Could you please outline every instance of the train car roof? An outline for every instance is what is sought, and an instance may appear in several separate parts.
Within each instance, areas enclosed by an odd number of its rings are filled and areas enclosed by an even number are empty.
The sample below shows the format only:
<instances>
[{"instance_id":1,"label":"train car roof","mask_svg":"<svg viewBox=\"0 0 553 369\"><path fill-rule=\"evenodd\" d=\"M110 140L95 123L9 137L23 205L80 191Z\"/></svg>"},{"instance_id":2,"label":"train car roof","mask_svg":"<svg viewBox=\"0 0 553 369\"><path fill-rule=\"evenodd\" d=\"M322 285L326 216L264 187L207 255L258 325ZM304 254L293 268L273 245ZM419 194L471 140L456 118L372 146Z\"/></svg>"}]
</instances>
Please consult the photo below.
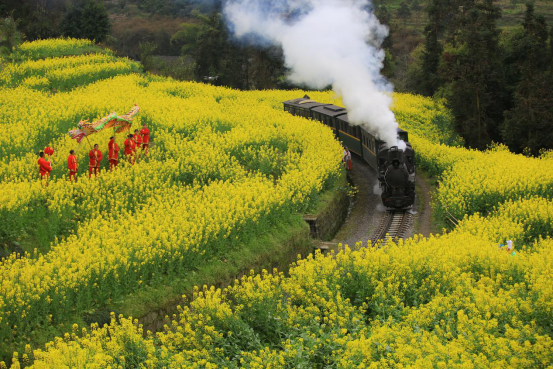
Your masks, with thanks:
<instances>
[{"instance_id":1,"label":"train car roof","mask_svg":"<svg viewBox=\"0 0 553 369\"><path fill-rule=\"evenodd\" d=\"M349 123L349 118L347 114L343 114L345 115L341 115L336 119ZM398 127L397 129L397 133L406 133L408 132ZM359 127L367 133L373 135L373 134L368 131L367 131L361 126ZM358 125L356 124L351 124L354 125Z\"/></svg>"},{"instance_id":2,"label":"train car roof","mask_svg":"<svg viewBox=\"0 0 553 369\"><path fill-rule=\"evenodd\" d=\"M282 104L288 105L292 105L298 107L310 109L316 107L327 105L329 105L323 103L317 102L308 98L297 98L299 99L294 99L282 102L284 103Z\"/></svg>"},{"instance_id":3,"label":"train car roof","mask_svg":"<svg viewBox=\"0 0 553 369\"><path fill-rule=\"evenodd\" d=\"M321 113L330 116L334 117L343 115L347 113L346 109L342 107L330 104L325 104L327 105L317 107L312 109L313 111Z\"/></svg>"},{"instance_id":4,"label":"train car roof","mask_svg":"<svg viewBox=\"0 0 553 369\"><path fill-rule=\"evenodd\" d=\"M349 123L349 118L347 114L346 114L339 116L337 119L341 120L345 122Z\"/></svg>"}]
</instances>

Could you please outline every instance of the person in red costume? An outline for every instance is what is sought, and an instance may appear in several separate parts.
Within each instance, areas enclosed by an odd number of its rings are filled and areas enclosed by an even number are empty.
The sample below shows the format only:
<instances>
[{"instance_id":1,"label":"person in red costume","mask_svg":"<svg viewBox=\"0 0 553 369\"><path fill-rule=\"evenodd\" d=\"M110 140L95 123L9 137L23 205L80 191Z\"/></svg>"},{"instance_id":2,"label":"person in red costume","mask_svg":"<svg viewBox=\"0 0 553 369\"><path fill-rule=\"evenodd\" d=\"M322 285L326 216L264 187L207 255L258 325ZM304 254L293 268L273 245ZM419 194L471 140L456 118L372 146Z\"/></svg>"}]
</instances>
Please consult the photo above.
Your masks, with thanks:
<instances>
[{"instance_id":1,"label":"person in red costume","mask_svg":"<svg viewBox=\"0 0 553 369\"><path fill-rule=\"evenodd\" d=\"M77 161L74 150L70 150L70 156L69 154L68 159L69 179L72 183L74 179L75 183L77 179L76 174L77 176L78 166Z\"/></svg>"},{"instance_id":2,"label":"person in red costume","mask_svg":"<svg viewBox=\"0 0 553 369\"><path fill-rule=\"evenodd\" d=\"M99 144L95 144L93 149L89 151L89 178L91 178L93 172L95 176L96 177L99 171L100 165L102 158L103 157L101 151L97 148L99 148Z\"/></svg>"},{"instance_id":3,"label":"person in red costume","mask_svg":"<svg viewBox=\"0 0 553 369\"><path fill-rule=\"evenodd\" d=\"M136 144L134 140L133 134L129 134L127 139L125 140L124 144L125 148L124 150L125 156L131 165L135 164L134 163L134 156L136 149Z\"/></svg>"},{"instance_id":4,"label":"person in red costume","mask_svg":"<svg viewBox=\"0 0 553 369\"><path fill-rule=\"evenodd\" d=\"M145 156L147 155L149 147L149 138L150 132L145 123L144 123L140 133L142 136L142 150Z\"/></svg>"},{"instance_id":5,"label":"person in red costume","mask_svg":"<svg viewBox=\"0 0 553 369\"><path fill-rule=\"evenodd\" d=\"M142 137L140 134L138 129L135 129L133 137L136 146L135 151L136 159L138 160L140 156L139 152L138 154L137 152L140 147L141 147L142 143Z\"/></svg>"},{"instance_id":6,"label":"person in red costume","mask_svg":"<svg viewBox=\"0 0 553 369\"><path fill-rule=\"evenodd\" d=\"M38 164L39 166L39 170L41 177L41 179L45 179L46 181L46 187L48 187L48 185L50 173L52 171L52 167L50 163L45 158L45 153L41 151L39 154Z\"/></svg>"},{"instance_id":7,"label":"person in red costume","mask_svg":"<svg viewBox=\"0 0 553 369\"><path fill-rule=\"evenodd\" d=\"M108 154L110 171L118 166L118 157L119 147L117 143L115 141L115 137L111 136L108 145L109 152Z\"/></svg>"}]
</instances>

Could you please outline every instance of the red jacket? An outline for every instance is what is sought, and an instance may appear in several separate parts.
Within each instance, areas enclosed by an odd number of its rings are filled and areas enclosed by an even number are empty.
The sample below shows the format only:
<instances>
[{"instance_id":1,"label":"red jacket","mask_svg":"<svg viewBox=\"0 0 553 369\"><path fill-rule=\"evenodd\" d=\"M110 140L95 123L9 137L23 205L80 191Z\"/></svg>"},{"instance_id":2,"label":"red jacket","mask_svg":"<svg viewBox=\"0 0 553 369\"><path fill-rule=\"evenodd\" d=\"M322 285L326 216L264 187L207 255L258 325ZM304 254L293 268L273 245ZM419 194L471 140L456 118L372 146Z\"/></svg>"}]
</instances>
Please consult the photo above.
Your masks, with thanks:
<instances>
[{"instance_id":1,"label":"red jacket","mask_svg":"<svg viewBox=\"0 0 553 369\"><path fill-rule=\"evenodd\" d=\"M102 159L102 152L101 154L100 150L96 150L92 149L94 150L90 150L89 155L90 160L89 162L89 166L92 167L98 167L100 166L100 162Z\"/></svg>"},{"instance_id":2,"label":"red jacket","mask_svg":"<svg viewBox=\"0 0 553 369\"><path fill-rule=\"evenodd\" d=\"M73 155L69 155L68 158L68 169L72 172L77 172L78 168L77 161L76 157Z\"/></svg>"},{"instance_id":3,"label":"red jacket","mask_svg":"<svg viewBox=\"0 0 553 369\"><path fill-rule=\"evenodd\" d=\"M49 162L45 159L41 157L38 160L39 170L41 175L48 174L52 171L52 168Z\"/></svg>"},{"instance_id":4,"label":"red jacket","mask_svg":"<svg viewBox=\"0 0 553 369\"><path fill-rule=\"evenodd\" d=\"M118 160L118 155L119 147L115 140L110 140L108 144L109 151L108 156L109 160Z\"/></svg>"},{"instance_id":5,"label":"red jacket","mask_svg":"<svg viewBox=\"0 0 553 369\"><path fill-rule=\"evenodd\" d=\"M140 134L134 134L133 137L134 135L134 140L137 145L140 145L142 142L142 138Z\"/></svg>"},{"instance_id":6,"label":"red jacket","mask_svg":"<svg viewBox=\"0 0 553 369\"><path fill-rule=\"evenodd\" d=\"M135 141L131 139L127 138L124 143L125 149L124 151L125 155L129 155L133 153L135 151L136 145Z\"/></svg>"},{"instance_id":7,"label":"red jacket","mask_svg":"<svg viewBox=\"0 0 553 369\"><path fill-rule=\"evenodd\" d=\"M142 135L142 143L145 144L149 144L149 133L150 133L148 128L143 128L140 132Z\"/></svg>"}]
</instances>

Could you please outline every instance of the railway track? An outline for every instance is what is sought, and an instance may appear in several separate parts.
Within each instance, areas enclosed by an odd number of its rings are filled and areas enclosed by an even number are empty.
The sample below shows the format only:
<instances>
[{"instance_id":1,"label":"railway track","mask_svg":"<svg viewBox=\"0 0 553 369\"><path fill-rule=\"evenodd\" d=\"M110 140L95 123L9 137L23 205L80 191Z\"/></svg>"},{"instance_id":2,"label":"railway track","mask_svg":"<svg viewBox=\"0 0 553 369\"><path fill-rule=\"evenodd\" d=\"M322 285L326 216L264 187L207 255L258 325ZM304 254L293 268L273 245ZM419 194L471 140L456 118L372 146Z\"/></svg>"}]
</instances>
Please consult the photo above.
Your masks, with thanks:
<instances>
[{"instance_id":1,"label":"railway track","mask_svg":"<svg viewBox=\"0 0 553 369\"><path fill-rule=\"evenodd\" d=\"M384 246L390 240L396 241L399 239L404 237L409 227L412 216L408 211L388 211L382 219L376 231L371 239L371 244L374 245L378 243L379 247Z\"/></svg>"}]
</instances>

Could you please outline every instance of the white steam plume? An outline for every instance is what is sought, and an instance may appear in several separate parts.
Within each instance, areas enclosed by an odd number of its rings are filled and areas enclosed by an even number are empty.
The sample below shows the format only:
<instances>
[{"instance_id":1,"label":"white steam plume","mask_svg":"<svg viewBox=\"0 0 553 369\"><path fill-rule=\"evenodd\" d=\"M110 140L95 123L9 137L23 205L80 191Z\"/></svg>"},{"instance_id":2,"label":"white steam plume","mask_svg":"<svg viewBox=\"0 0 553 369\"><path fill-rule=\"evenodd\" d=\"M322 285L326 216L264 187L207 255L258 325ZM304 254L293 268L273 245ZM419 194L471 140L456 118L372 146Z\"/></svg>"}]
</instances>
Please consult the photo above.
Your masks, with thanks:
<instances>
[{"instance_id":1,"label":"white steam plume","mask_svg":"<svg viewBox=\"0 0 553 369\"><path fill-rule=\"evenodd\" d=\"M397 130L398 125L390 108L392 87L380 74L385 54L379 47L389 31L369 10L371 5L369 0L226 0L224 12L231 29L238 38L246 36L250 39L280 45L283 50L286 65L291 71L288 79L294 83L305 84L313 88L323 88L331 84L334 91L341 97L348 111L350 122L360 125L391 145L398 145Z\"/></svg>"}]
</instances>

